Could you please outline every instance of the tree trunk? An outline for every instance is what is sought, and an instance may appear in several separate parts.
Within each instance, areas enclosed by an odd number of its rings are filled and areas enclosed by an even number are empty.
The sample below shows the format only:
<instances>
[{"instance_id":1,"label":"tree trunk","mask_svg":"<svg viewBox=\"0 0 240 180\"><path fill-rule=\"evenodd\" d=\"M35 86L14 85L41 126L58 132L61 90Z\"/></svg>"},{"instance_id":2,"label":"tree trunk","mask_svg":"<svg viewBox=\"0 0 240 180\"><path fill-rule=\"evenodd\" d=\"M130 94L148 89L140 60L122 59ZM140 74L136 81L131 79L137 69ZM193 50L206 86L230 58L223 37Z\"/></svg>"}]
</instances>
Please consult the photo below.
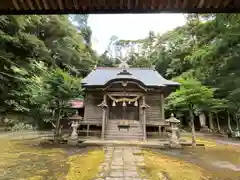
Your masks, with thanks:
<instances>
[{"instance_id":1,"label":"tree trunk","mask_svg":"<svg viewBox=\"0 0 240 180\"><path fill-rule=\"evenodd\" d=\"M237 115L235 116L236 118L237 131L239 131L239 120Z\"/></svg>"},{"instance_id":2,"label":"tree trunk","mask_svg":"<svg viewBox=\"0 0 240 180\"><path fill-rule=\"evenodd\" d=\"M228 118L228 129L231 134L233 133L233 131L231 125L231 120L229 112L227 110Z\"/></svg>"},{"instance_id":3,"label":"tree trunk","mask_svg":"<svg viewBox=\"0 0 240 180\"><path fill-rule=\"evenodd\" d=\"M217 129L220 134L220 129L221 131L220 127L218 114L216 112L216 116L217 128Z\"/></svg>"},{"instance_id":4,"label":"tree trunk","mask_svg":"<svg viewBox=\"0 0 240 180\"><path fill-rule=\"evenodd\" d=\"M1 114L0 121L0 125L4 126L7 115L7 113L5 112Z\"/></svg>"},{"instance_id":5,"label":"tree trunk","mask_svg":"<svg viewBox=\"0 0 240 180\"><path fill-rule=\"evenodd\" d=\"M59 106L58 111L58 115L56 120L56 124L54 136L54 143L58 143L59 141L59 131L60 127L61 113L60 103L58 103L58 108Z\"/></svg>"},{"instance_id":6,"label":"tree trunk","mask_svg":"<svg viewBox=\"0 0 240 180\"><path fill-rule=\"evenodd\" d=\"M209 114L209 128L212 130L214 130L213 119L211 111Z\"/></svg>"},{"instance_id":7,"label":"tree trunk","mask_svg":"<svg viewBox=\"0 0 240 180\"><path fill-rule=\"evenodd\" d=\"M194 121L194 117L192 107L189 112L190 114L191 125L192 133L192 146L195 147L196 147L196 139L195 130Z\"/></svg>"}]
</instances>

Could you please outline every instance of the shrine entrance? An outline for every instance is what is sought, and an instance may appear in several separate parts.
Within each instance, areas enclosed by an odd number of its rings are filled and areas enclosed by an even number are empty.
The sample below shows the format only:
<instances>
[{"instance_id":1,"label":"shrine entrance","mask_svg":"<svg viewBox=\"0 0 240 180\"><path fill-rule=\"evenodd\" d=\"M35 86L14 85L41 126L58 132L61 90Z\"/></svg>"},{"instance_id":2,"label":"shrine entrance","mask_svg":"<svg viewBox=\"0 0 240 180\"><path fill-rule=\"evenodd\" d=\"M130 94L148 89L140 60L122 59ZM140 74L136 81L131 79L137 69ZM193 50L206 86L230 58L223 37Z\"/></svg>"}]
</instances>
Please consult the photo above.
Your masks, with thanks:
<instances>
[{"instance_id":1,"label":"shrine entrance","mask_svg":"<svg viewBox=\"0 0 240 180\"><path fill-rule=\"evenodd\" d=\"M108 98L109 116L108 118L111 120L130 120L139 121L139 96L131 97L113 96L109 95L110 98Z\"/></svg>"}]
</instances>

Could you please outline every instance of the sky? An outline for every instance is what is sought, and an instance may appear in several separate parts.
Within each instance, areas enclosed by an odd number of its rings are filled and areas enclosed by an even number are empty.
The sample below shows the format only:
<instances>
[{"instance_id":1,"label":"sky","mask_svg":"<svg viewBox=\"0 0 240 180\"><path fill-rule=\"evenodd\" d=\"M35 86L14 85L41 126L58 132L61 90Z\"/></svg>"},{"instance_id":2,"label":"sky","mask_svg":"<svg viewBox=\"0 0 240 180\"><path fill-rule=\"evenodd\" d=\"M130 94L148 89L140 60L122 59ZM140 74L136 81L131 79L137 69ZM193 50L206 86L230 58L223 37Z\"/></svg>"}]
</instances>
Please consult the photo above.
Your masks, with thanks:
<instances>
[{"instance_id":1,"label":"sky","mask_svg":"<svg viewBox=\"0 0 240 180\"><path fill-rule=\"evenodd\" d=\"M169 14L160 13L156 14L97 14L89 15L88 24L91 28L93 33L92 36L92 43L93 47L97 52L101 54L106 50L108 45L110 41L111 36L115 35L120 39L130 40L134 40L143 38L147 37L149 31L151 30L157 33L161 34L180 26L184 25L186 21L183 14Z\"/></svg>"}]
</instances>

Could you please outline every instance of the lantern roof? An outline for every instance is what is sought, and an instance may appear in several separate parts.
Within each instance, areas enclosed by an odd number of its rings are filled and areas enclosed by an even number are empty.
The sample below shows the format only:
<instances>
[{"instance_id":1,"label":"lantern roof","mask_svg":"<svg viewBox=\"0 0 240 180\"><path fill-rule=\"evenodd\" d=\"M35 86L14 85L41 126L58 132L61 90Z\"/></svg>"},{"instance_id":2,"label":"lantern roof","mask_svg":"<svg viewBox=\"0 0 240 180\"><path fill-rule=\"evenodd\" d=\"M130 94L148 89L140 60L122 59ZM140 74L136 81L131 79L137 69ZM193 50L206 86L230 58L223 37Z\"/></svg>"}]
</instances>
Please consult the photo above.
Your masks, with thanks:
<instances>
[{"instance_id":1,"label":"lantern roof","mask_svg":"<svg viewBox=\"0 0 240 180\"><path fill-rule=\"evenodd\" d=\"M180 120L176 119L178 118L175 118L173 113L172 112L170 119L169 117L166 121L165 119L165 122L176 123L180 123Z\"/></svg>"}]
</instances>

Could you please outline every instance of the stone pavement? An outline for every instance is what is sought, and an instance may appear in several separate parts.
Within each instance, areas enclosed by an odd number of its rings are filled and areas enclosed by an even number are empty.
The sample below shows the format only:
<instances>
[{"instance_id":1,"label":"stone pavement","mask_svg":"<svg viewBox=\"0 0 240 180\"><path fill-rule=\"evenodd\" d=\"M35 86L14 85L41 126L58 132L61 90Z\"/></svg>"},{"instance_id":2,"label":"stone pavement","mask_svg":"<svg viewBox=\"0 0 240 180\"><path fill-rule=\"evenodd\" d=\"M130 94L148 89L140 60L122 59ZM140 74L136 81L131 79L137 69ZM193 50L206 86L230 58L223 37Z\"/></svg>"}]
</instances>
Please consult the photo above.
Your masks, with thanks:
<instances>
[{"instance_id":1,"label":"stone pavement","mask_svg":"<svg viewBox=\"0 0 240 180\"><path fill-rule=\"evenodd\" d=\"M105 147L105 160L100 166L100 172L97 178L93 179L96 180L146 180L145 178L141 178L137 170L137 166L140 165L140 166L144 165L144 159L139 148L135 147L122 147L116 146L118 147L107 146L109 147Z\"/></svg>"}]
</instances>

